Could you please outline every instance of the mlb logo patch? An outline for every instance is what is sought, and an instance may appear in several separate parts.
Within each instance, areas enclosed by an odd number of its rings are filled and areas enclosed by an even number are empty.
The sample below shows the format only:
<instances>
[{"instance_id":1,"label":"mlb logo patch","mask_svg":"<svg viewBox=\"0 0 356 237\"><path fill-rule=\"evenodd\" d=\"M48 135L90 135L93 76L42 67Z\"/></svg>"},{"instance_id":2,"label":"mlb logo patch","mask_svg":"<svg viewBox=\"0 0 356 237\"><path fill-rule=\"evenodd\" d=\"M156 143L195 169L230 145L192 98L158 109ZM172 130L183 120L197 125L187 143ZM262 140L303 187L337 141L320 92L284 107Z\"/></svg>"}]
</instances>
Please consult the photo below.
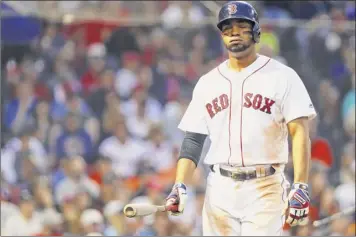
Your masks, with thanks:
<instances>
[{"instance_id":1,"label":"mlb logo patch","mask_svg":"<svg viewBox=\"0 0 356 237\"><path fill-rule=\"evenodd\" d=\"M236 13L237 11L237 6L235 4L231 4L229 5L228 5L227 9L229 14L231 15Z\"/></svg>"}]
</instances>

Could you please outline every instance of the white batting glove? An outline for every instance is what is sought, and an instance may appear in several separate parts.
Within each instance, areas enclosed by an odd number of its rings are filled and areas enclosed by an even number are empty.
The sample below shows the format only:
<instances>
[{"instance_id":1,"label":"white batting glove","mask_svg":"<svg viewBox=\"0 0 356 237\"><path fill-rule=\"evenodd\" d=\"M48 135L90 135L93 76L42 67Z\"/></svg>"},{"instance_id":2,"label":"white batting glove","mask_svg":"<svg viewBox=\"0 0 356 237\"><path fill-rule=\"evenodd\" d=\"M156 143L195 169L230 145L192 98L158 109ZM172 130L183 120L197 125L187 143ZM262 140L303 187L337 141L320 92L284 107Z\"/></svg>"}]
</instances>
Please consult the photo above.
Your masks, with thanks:
<instances>
[{"instance_id":1,"label":"white batting glove","mask_svg":"<svg viewBox=\"0 0 356 237\"><path fill-rule=\"evenodd\" d=\"M176 183L173 187L171 192L166 199L166 206L169 214L177 216L183 213L187 197L186 186L182 183Z\"/></svg>"},{"instance_id":2,"label":"white batting glove","mask_svg":"<svg viewBox=\"0 0 356 237\"><path fill-rule=\"evenodd\" d=\"M308 223L308 219L310 200L308 190L308 185L303 183L294 183L288 197L289 212L287 218L286 222L291 226L302 225L304 225Z\"/></svg>"}]
</instances>

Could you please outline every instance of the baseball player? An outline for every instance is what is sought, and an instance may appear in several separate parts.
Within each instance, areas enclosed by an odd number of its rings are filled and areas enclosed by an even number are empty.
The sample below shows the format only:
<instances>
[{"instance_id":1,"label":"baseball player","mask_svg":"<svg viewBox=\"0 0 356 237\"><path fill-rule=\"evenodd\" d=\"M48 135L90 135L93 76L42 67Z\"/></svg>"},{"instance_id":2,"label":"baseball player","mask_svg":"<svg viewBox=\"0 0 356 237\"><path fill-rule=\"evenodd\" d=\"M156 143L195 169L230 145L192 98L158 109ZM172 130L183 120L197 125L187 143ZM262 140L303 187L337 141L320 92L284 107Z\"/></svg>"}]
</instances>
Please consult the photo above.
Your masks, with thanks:
<instances>
[{"instance_id":1,"label":"baseball player","mask_svg":"<svg viewBox=\"0 0 356 237\"><path fill-rule=\"evenodd\" d=\"M306 88L297 73L292 69L271 58L257 54L255 49L260 37L260 28L257 12L249 3L238 1L230 1L221 7L217 26L221 32L221 36L228 52L228 59L199 79L194 89L191 101L178 127L185 132L177 165L176 182L165 202L171 214L178 215L183 212L187 196L186 187L199 161L205 139L208 135L212 143L204 162L210 167L203 211L203 236L220 235L281 235L283 226L285 222L291 225L306 224L309 209L308 176L310 155L309 120L315 117L316 113ZM288 194L286 189L290 186L283 173L284 166L288 161L288 135L291 136L293 162L294 166L294 181Z\"/></svg>"}]
</instances>

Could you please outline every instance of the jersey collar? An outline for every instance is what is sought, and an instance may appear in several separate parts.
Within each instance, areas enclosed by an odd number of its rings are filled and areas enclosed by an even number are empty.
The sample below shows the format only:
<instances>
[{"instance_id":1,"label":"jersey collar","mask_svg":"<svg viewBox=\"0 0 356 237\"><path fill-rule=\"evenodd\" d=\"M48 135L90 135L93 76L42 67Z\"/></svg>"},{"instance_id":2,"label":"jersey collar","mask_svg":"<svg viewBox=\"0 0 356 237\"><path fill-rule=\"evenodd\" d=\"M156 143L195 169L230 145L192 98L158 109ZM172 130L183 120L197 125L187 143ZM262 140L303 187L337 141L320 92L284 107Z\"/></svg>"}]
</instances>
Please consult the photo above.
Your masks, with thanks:
<instances>
[{"instance_id":1,"label":"jersey collar","mask_svg":"<svg viewBox=\"0 0 356 237\"><path fill-rule=\"evenodd\" d=\"M230 69L228 65L229 65L229 59L225 60L224 62L219 65L219 70L221 74L229 79L232 79L238 77L245 77L249 75L265 64L270 58L263 55L257 54L257 59L251 64L247 67L242 70L241 72L237 72Z\"/></svg>"}]
</instances>

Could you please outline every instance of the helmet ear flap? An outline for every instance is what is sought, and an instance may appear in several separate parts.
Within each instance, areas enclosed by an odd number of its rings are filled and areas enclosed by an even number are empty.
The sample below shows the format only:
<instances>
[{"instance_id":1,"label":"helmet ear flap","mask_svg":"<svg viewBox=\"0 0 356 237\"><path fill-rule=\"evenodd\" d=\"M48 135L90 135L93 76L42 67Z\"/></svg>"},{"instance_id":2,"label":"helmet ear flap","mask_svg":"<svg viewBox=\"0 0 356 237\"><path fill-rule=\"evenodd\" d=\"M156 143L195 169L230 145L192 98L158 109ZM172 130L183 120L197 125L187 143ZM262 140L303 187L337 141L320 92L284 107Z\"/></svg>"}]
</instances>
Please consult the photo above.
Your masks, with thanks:
<instances>
[{"instance_id":1,"label":"helmet ear flap","mask_svg":"<svg viewBox=\"0 0 356 237\"><path fill-rule=\"evenodd\" d=\"M255 43L259 43L260 41L260 35L261 33L259 24L256 21L253 27L253 39Z\"/></svg>"}]
</instances>

